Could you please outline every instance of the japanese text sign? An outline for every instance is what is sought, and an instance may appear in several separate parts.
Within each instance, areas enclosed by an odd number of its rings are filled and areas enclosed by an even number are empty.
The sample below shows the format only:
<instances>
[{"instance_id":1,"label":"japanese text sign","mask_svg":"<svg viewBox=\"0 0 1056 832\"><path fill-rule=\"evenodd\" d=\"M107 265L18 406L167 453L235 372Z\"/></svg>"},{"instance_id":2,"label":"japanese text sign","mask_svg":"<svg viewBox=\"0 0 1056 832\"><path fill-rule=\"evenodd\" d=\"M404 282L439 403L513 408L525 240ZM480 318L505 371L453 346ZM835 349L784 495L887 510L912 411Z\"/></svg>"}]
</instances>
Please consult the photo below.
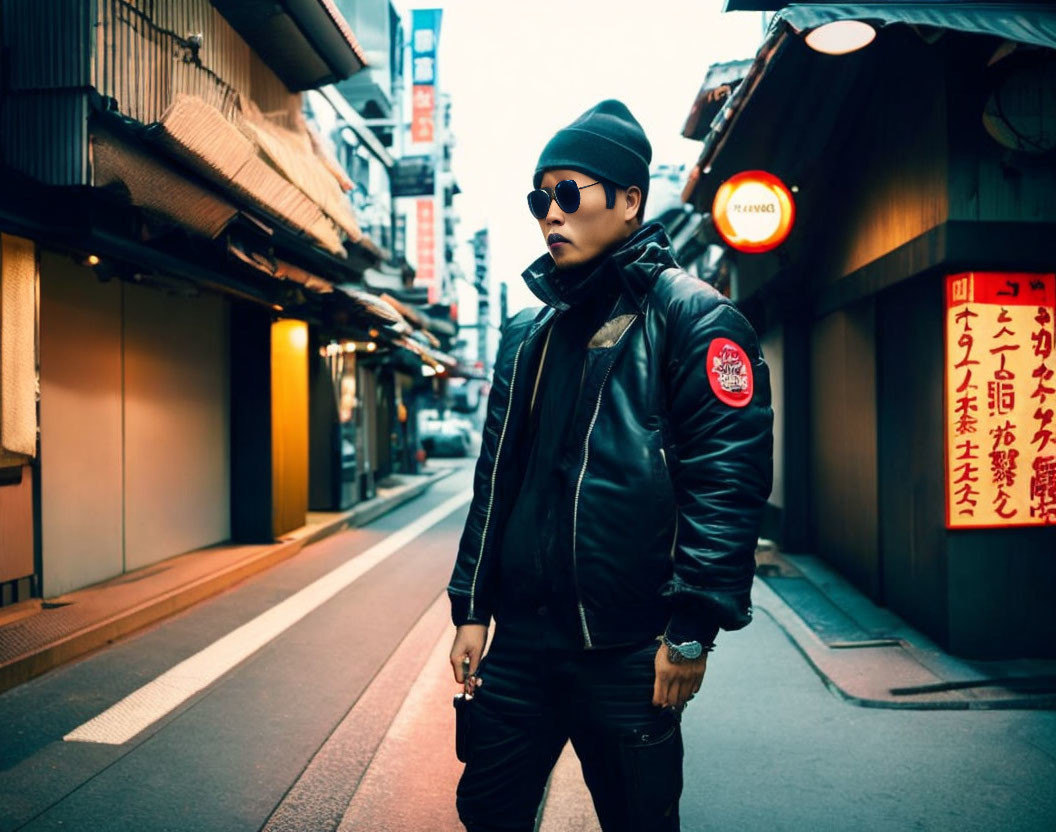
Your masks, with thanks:
<instances>
[{"instance_id":1,"label":"japanese text sign","mask_svg":"<svg viewBox=\"0 0 1056 832\"><path fill-rule=\"evenodd\" d=\"M432 199L419 199L416 204L417 234L417 257L415 285L428 287L428 303L435 302L438 292L435 253L436 244L434 204Z\"/></svg>"},{"instance_id":2,"label":"japanese text sign","mask_svg":"<svg viewBox=\"0 0 1056 832\"><path fill-rule=\"evenodd\" d=\"M1056 274L969 272L946 277L946 383L945 396L946 466L946 527L968 528L1056 524L1056 353L1053 346L1056 329Z\"/></svg>"},{"instance_id":3,"label":"japanese text sign","mask_svg":"<svg viewBox=\"0 0 1056 832\"><path fill-rule=\"evenodd\" d=\"M434 141L434 127L437 44L442 10L436 9L417 9L412 12L411 60L412 76L412 107L411 126L412 142L427 143Z\"/></svg>"}]
</instances>

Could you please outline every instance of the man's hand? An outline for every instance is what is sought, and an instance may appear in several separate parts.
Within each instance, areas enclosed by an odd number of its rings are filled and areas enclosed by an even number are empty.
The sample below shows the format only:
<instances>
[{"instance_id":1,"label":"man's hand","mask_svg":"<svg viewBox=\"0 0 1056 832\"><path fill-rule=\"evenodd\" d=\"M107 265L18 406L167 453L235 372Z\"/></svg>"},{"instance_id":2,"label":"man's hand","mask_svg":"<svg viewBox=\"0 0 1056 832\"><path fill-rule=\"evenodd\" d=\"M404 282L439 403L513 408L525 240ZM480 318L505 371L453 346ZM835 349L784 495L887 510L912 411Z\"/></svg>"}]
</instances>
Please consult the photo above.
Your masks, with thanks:
<instances>
[{"instance_id":1,"label":"man's hand","mask_svg":"<svg viewBox=\"0 0 1056 832\"><path fill-rule=\"evenodd\" d=\"M680 707L686 703L692 695L699 691L705 673L708 652L703 653L699 659L676 664L669 661L667 645L661 644L655 656L655 678L652 704L662 706Z\"/></svg>"},{"instance_id":2,"label":"man's hand","mask_svg":"<svg viewBox=\"0 0 1056 832\"><path fill-rule=\"evenodd\" d=\"M463 674L463 657L468 656L470 660L470 685L474 687L480 682L475 675L487 641L488 626L481 624L465 624L457 628L450 658L456 682L466 685L466 678ZM472 692L472 688L466 687L467 692Z\"/></svg>"}]
</instances>

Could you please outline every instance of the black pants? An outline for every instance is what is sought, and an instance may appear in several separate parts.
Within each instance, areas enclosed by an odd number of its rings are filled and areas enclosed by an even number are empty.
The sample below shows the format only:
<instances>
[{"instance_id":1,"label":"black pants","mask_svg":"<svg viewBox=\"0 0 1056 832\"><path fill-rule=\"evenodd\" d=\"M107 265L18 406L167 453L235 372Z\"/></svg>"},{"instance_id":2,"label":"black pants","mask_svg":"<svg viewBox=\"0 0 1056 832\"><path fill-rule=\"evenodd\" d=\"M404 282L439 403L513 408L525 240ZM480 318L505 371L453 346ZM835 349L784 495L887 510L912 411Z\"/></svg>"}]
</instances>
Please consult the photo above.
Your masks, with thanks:
<instances>
[{"instance_id":1,"label":"black pants","mask_svg":"<svg viewBox=\"0 0 1056 832\"><path fill-rule=\"evenodd\" d=\"M483 683L477 690L470 711L470 754L457 789L457 811L468 832L532 832L548 777L567 740L574 744L603 832L667 832L680 829L677 805L682 791L683 752L680 710L653 705L654 659L660 644L654 640L634 647L570 651L546 651L524 638L505 638L500 628L478 671Z\"/></svg>"}]
</instances>

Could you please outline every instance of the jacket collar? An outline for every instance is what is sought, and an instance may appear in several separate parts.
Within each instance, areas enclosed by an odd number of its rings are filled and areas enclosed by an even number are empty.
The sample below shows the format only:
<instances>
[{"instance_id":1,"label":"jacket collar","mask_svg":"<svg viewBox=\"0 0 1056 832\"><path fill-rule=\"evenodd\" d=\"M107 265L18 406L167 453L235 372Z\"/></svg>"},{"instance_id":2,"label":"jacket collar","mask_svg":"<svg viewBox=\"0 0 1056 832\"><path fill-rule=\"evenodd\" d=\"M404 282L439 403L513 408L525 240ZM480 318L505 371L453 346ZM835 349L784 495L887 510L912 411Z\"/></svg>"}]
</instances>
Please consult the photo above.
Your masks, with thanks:
<instances>
[{"instance_id":1,"label":"jacket collar","mask_svg":"<svg viewBox=\"0 0 1056 832\"><path fill-rule=\"evenodd\" d=\"M642 299L651 287L660 271L677 264L671 252L671 243L662 225L658 223L650 223L640 228L597 264L594 270L576 280L574 286L562 278L561 270L557 269L551 256L546 254L537 259L521 274L532 293L548 306L560 311L568 309L575 301L577 287L588 286L601 277L603 271L612 269L635 307L641 309Z\"/></svg>"}]
</instances>

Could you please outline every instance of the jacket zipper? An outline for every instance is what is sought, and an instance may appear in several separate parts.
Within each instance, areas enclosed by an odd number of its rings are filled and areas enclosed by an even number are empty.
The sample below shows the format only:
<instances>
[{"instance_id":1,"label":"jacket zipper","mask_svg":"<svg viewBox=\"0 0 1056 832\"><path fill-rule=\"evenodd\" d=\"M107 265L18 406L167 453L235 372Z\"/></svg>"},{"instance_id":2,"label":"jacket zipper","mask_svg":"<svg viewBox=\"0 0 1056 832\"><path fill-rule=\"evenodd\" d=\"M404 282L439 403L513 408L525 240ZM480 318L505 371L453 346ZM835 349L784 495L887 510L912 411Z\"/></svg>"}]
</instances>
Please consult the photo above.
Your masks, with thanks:
<instances>
[{"instance_id":1,"label":"jacket zipper","mask_svg":"<svg viewBox=\"0 0 1056 832\"><path fill-rule=\"evenodd\" d=\"M475 602L475 589L485 547L487 531L489 526L494 499L496 477L503 443L512 406L516 373L520 355L524 345L523 340L515 353L508 394L508 400L502 427L497 445L491 478L488 504L481 535L481 541L477 564L475 566L470 596L469 617L473 618Z\"/></svg>"},{"instance_id":2,"label":"jacket zipper","mask_svg":"<svg viewBox=\"0 0 1056 832\"><path fill-rule=\"evenodd\" d=\"M611 363L607 369L599 387L596 403L584 442L584 454L582 466L577 482L573 509L572 542L573 580L576 595L578 610L586 648L593 647L579 588L576 549L578 510L582 482L584 478L589 458L589 441L599 412L605 384L615 363ZM609 314L610 319L620 303L618 298ZM633 320L621 333L620 338L630 329ZM583 377L585 377L586 364L584 363Z\"/></svg>"},{"instance_id":3,"label":"jacket zipper","mask_svg":"<svg viewBox=\"0 0 1056 832\"><path fill-rule=\"evenodd\" d=\"M578 580L578 571L576 567L576 547L578 511L581 487L585 474L589 458L589 440L599 412L605 383L612 369L612 365L610 365L603 378L600 386L596 403L584 442L584 457L577 483L574 504L572 534L572 545L573 575L579 614L586 647L589 648L593 646L586 619L584 607L580 596Z\"/></svg>"}]
</instances>

